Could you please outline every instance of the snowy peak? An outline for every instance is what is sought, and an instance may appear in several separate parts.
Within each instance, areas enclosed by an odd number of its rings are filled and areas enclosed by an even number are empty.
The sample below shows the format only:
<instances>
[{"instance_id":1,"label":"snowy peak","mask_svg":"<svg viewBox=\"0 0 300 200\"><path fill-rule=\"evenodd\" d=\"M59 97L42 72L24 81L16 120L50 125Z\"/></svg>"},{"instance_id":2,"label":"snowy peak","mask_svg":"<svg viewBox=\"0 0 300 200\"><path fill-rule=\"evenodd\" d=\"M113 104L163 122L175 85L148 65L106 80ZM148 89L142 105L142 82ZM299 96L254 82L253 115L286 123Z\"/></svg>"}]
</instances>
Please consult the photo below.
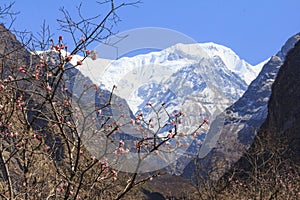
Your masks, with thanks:
<instances>
[{"instance_id":1,"label":"snowy peak","mask_svg":"<svg viewBox=\"0 0 300 200\"><path fill-rule=\"evenodd\" d=\"M229 48L214 43L192 44L182 44L180 43L158 52L153 52L132 57L123 57L117 60L104 60L98 59L94 62L87 59L79 69L84 75L88 77L95 83L102 86L102 88L110 91L114 85L118 86L117 95L125 99L134 113L144 106L145 102L154 98L150 95L163 95L155 89L165 88L161 86L172 86L178 91L183 91L183 88L188 88L186 84L190 84L189 89L193 90L193 87L198 88L195 85L202 83L207 89L203 88L198 91L194 91L193 94L201 96L201 91L209 91L215 95L226 95L226 100L237 100L245 91L252 80L256 77L262 66L253 66L241 59ZM183 85L176 84L171 84L172 81L182 79L186 70L190 73L196 72L196 77L186 76ZM144 96L145 92L145 88L152 88L151 91L147 91L148 95ZM163 99L164 97L155 96L156 99ZM177 97L181 100L186 98ZM185 90L182 94L186 94Z\"/></svg>"},{"instance_id":2,"label":"snowy peak","mask_svg":"<svg viewBox=\"0 0 300 200\"><path fill-rule=\"evenodd\" d=\"M198 61L203 58L207 58L209 57L217 62L221 63L230 70L235 73L243 79L248 85L256 78L258 74L261 70L266 61L263 62L255 66L253 66L242 59L231 49L227 47L217 44L210 42L206 43L190 44L183 44L179 43L160 52L161 55L166 55L162 56L168 60L168 61L175 60L187 59L191 61Z\"/></svg>"},{"instance_id":3,"label":"snowy peak","mask_svg":"<svg viewBox=\"0 0 300 200\"><path fill-rule=\"evenodd\" d=\"M179 64L187 64L198 63L202 59L206 58L210 58L214 60L219 63L217 67L226 67L231 71L236 74L249 85L257 76L261 69L264 63L253 66L242 59L232 50L230 48L210 42L208 43L186 44L180 43L163 50L159 52L154 52L129 58L127 57L122 58L116 61L114 65L123 65L124 63L128 64L129 63L135 65L155 64L159 64L173 62L168 64L175 64L175 62Z\"/></svg>"},{"instance_id":4,"label":"snowy peak","mask_svg":"<svg viewBox=\"0 0 300 200\"><path fill-rule=\"evenodd\" d=\"M197 71L197 80L201 82L204 81L208 87L213 85L216 91L218 86L223 88L217 89L226 91L227 98L237 100L243 93L246 89L248 85L256 76L258 72L250 68L255 68L243 60L242 60L230 49L226 47L212 43L196 44L180 44L180 43L158 52L152 52L147 54L139 55L132 57L123 57L117 60L112 61L106 65L101 66L100 70L98 65L94 67L99 69L99 73L94 72L90 74L90 78L98 84L103 86L103 89L111 90L113 85L117 85L120 96L126 99L134 112L140 107L147 98L152 98L148 96L144 97L138 92L144 90L141 88L147 88L151 85L164 85L168 79L177 81L177 77L171 78L172 74L176 75L180 80L184 76L183 72L190 69L193 68ZM85 75L89 76L87 68L91 68L92 63L88 61L88 66L84 66L80 67L80 71ZM195 80L185 80L186 83L192 83L195 85ZM201 75L206 74L205 79L201 79ZM181 85L175 84L176 88L181 88ZM224 82L228 83L224 85L218 85ZM218 81L215 77L222 79Z\"/></svg>"},{"instance_id":5,"label":"snowy peak","mask_svg":"<svg viewBox=\"0 0 300 200\"><path fill-rule=\"evenodd\" d=\"M206 50L202 48L201 44L185 44L179 43L166 49L161 52L163 54L168 54L168 60L172 60L171 57L173 55L177 55L177 57L173 57L173 61L175 58L179 59L186 58L184 59L194 60L196 61L202 58L208 58L209 56Z\"/></svg>"},{"instance_id":6,"label":"snowy peak","mask_svg":"<svg viewBox=\"0 0 300 200\"><path fill-rule=\"evenodd\" d=\"M229 69L230 70L240 76L248 85L256 78L262 67L255 67L248 63L244 60L239 57L233 50L227 47L217 44L210 42L208 43L199 44L211 58L216 59L221 59L224 63Z\"/></svg>"}]
</instances>

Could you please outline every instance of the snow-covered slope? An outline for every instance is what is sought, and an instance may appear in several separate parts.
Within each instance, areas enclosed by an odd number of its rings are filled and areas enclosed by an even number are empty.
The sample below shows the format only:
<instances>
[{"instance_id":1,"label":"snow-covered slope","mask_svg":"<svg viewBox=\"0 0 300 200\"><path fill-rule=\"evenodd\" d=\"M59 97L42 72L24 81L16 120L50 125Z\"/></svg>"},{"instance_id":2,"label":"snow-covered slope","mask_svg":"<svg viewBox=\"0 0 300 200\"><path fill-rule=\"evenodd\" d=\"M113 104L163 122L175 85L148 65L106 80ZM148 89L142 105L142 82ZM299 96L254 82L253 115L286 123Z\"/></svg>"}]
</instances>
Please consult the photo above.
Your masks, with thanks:
<instances>
[{"instance_id":1,"label":"snow-covered slope","mask_svg":"<svg viewBox=\"0 0 300 200\"><path fill-rule=\"evenodd\" d=\"M116 94L127 100L134 113L142 109L146 102L152 98L164 99L158 95L164 95L160 92L174 84L172 91L176 93L181 90L180 97L186 96L186 93L192 93L199 96L215 93L211 91L217 90L216 96L227 96L224 100L228 105L239 98L246 89L248 85L257 75L260 69L249 64L240 58L230 49L226 47L212 43L206 43L202 44L178 44L168 48L159 52L154 52L129 58L125 57L115 61L100 59L93 61L87 60L79 69L84 75L88 77L94 82L100 85L105 89L110 90L115 85L119 86ZM201 90L195 85L202 85L203 88ZM180 78L189 74L184 80ZM214 84L214 88L210 87ZM206 74L206 79L203 74ZM147 95L144 91L147 90Z\"/></svg>"}]
</instances>

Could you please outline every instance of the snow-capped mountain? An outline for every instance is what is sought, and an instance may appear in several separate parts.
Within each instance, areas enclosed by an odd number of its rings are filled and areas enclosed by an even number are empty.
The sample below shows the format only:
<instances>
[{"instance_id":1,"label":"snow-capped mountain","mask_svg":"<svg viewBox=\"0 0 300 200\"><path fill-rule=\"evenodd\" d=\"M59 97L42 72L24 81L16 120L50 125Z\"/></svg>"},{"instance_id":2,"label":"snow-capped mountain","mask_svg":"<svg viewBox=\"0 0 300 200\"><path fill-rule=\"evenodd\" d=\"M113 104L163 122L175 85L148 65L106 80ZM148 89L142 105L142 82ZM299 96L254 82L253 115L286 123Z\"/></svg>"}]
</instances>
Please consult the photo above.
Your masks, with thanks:
<instances>
[{"instance_id":1,"label":"snow-capped mountain","mask_svg":"<svg viewBox=\"0 0 300 200\"><path fill-rule=\"evenodd\" d=\"M83 65L78 68L82 74L90 78L93 82L110 91L115 84L117 87L115 94L125 99L134 113L141 112L151 115L145 107L146 103L150 102L154 105L159 105L163 102L166 102L166 106L170 112L173 110L183 110L188 116L186 125L196 124L200 120L199 115L204 114L203 118L212 118L229 106L243 94L247 88L249 83L255 78L259 71L259 67L252 66L248 63L241 59L230 49L226 47L212 43L206 43L202 44L178 44L158 52L154 52L133 57L124 57L118 60L113 61L101 59L95 61L87 60Z\"/></svg>"},{"instance_id":2,"label":"snow-capped mountain","mask_svg":"<svg viewBox=\"0 0 300 200\"><path fill-rule=\"evenodd\" d=\"M159 52L152 52L147 54L130 57L124 57L117 60L112 60L98 59L95 61L87 60L83 65L78 68L83 75L88 77L102 88L110 91L114 85L118 87L115 94L126 100L131 110L136 114L142 112L145 116L152 117L155 113L145 105L149 102L155 106L160 106L164 101L168 111L180 110L187 114L184 123L184 132L188 133L198 126L199 122L205 118L209 118L211 120L226 108L239 99L246 90L249 84L258 74L262 66L253 66L241 59L230 49L221 45L210 43L204 43L202 44L178 44L170 47ZM163 113L159 113L163 116L168 117Z\"/></svg>"},{"instance_id":3,"label":"snow-capped mountain","mask_svg":"<svg viewBox=\"0 0 300 200\"><path fill-rule=\"evenodd\" d=\"M147 106L150 102L154 109L159 110L163 102L168 114L162 108L158 114L161 121L167 122L170 114L174 111L183 111L185 115L179 131L184 135L191 135L203 121L203 119L207 119L212 120L226 108L231 105L242 96L247 89L250 82L254 79L263 65L253 66L238 57L231 49L212 43L206 43L202 44L178 44L170 47L159 52L152 52L147 54L130 57L124 57L117 60L112 60L98 59L94 61L87 59L78 68L81 73L105 91L111 91L114 85L118 87L113 93L122 99L126 100L127 104L123 107L116 102L112 103L119 106L116 114L120 115L122 110L126 113L131 113L136 114L141 112L145 118L157 118L157 112ZM205 134L210 126L206 126L199 130L199 135L197 143L201 144L205 138ZM170 127L166 126L158 132L162 136L169 133ZM192 143L193 137L183 137L181 143ZM72 62L77 62L74 57ZM132 134L132 128L129 133Z\"/></svg>"},{"instance_id":4,"label":"snow-capped mountain","mask_svg":"<svg viewBox=\"0 0 300 200\"><path fill-rule=\"evenodd\" d=\"M116 94L127 100L134 114L139 111L144 107L146 102L153 100L153 98L163 101L169 101L167 97L162 97L164 90L171 89L177 97L182 97L187 96L187 93L197 95L201 98L206 98L205 102L210 101L207 96L214 94L215 97L219 96L224 97L221 103L227 106L240 97L247 88L248 84L255 78L261 68L253 66L241 59L230 49L226 47L212 43L206 43L202 44L179 44L158 52L154 52L129 58L125 57L115 61L100 59L96 61L88 61L78 69L94 82L109 90L115 85L118 87Z\"/></svg>"}]
</instances>

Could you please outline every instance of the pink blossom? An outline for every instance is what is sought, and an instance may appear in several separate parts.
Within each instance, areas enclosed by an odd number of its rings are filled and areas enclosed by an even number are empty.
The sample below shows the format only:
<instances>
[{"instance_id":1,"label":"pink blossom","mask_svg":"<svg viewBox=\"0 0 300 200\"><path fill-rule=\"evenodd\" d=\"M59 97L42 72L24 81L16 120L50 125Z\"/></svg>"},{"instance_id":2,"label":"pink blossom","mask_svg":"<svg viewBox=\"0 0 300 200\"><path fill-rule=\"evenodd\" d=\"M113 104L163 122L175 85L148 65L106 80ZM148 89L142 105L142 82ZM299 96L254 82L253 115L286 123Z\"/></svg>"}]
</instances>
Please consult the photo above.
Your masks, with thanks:
<instances>
[{"instance_id":1,"label":"pink blossom","mask_svg":"<svg viewBox=\"0 0 300 200\"><path fill-rule=\"evenodd\" d=\"M64 106L68 106L71 105L70 101L69 100L65 100L64 102Z\"/></svg>"},{"instance_id":2,"label":"pink blossom","mask_svg":"<svg viewBox=\"0 0 300 200\"><path fill-rule=\"evenodd\" d=\"M122 140L120 140L119 144L120 146L124 146L125 144L126 143Z\"/></svg>"},{"instance_id":3,"label":"pink blossom","mask_svg":"<svg viewBox=\"0 0 300 200\"><path fill-rule=\"evenodd\" d=\"M54 50L59 51L60 50L60 46L59 45L55 45L54 47L53 45L51 49Z\"/></svg>"},{"instance_id":4,"label":"pink blossom","mask_svg":"<svg viewBox=\"0 0 300 200\"><path fill-rule=\"evenodd\" d=\"M65 123L67 124L67 126L71 127L72 125L73 124L69 121Z\"/></svg>"},{"instance_id":5,"label":"pink blossom","mask_svg":"<svg viewBox=\"0 0 300 200\"><path fill-rule=\"evenodd\" d=\"M108 162L106 158L104 158L98 161L98 162L101 166L101 168L102 170L107 169L109 165L108 166Z\"/></svg>"},{"instance_id":6,"label":"pink blossom","mask_svg":"<svg viewBox=\"0 0 300 200\"><path fill-rule=\"evenodd\" d=\"M47 92L51 91L52 87L51 89L51 86L47 85L49 86L45 86L47 87L45 88Z\"/></svg>"},{"instance_id":7,"label":"pink blossom","mask_svg":"<svg viewBox=\"0 0 300 200\"><path fill-rule=\"evenodd\" d=\"M131 124L134 125L135 125L135 120L133 119L131 119Z\"/></svg>"},{"instance_id":8,"label":"pink blossom","mask_svg":"<svg viewBox=\"0 0 300 200\"><path fill-rule=\"evenodd\" d=\"M40 75L40 68L37 64L36 66L35 71L35 76L36 80L38 80Z\"/></svg>"},{"instance_id":9,"label":"pink blossom","mask_svg":"<svg viewBox=\"0 0 300 200\"><path fill-rule=\"evenodd\" d=\"M2 84L0 84L0 90L3 91L5 90L5 86Z\"/></svg>"},{"instance_id":10,"label":"pink blossom","mask_svg":"<svg viewBox=\"0 0 300 200\"><path fill-rule=\"evenodd\" d=\"M65 188L69 187L68 186L68 183L66 183L62 186Z\"/></svg>"},{"instance_id":11,"label":"pink blossom","mask_svg":"<svg viewBox=\"0 0 300 200\"><path fill-rule=\"evenodd\" d=\"M118 172L114 170L111 170L112 174L116 177L118 174Z\"/></svg>"},{"instance_id":12,"label":"pink blossom","mask_svg":"<svg viewBox=\"0 0 300 200\"><path fill-rule=\"evenodd\" d=\"M24 73L25 73L25 69L23 67L19 67L19 72Z\"/></svg>"},{"instance_id":13,"label":"pink blossom","mask_svg":"<svg viewBox=\"0 0 300 200\"><path fill-rule=\"evenodd\" d=\"M37 139L42 139L43 137L41 135L37 135Z\"/></svg>"},{"instance_id":14,"label":"pink blossom","mask_svg":"<svg viewBox=\"0 0 300 200\"><path fill-rule=\"evenodd\" d=\"M128 153L129 151L129 149L125 149L122 147L117 147L115 151L114 152L115 155L118 156L119 156L124 153Z\"/></svg>"},{"instance_id":15,"label":"pink blossom","mask_svg":"<svg viewBox=\"0 0 300 200\"><path fill-rule=\"evenodd\" d=\"M47 151L48 153L51 149L51 147L47 146L45 148L46 153Z\"/></svg>"},{"instance_id":16,"label":"pink blossom","mask_svg":"<svg viewBox=\"0 0 300 200\"><path fill-rule=\"evenodd\" d=\"M11 76L8 76L8 81L13 81L15 79Z\"/></svg>"},{"instance_id":17,"label":"pink blossom","mask_svg":"<svg viewBox=\"0 0 300 200\"><path fill-rule=\"evenodd\" d=\"M198 133L197 132L193 134L193 138L196 139L198 137Z\"/></svg>"},{"instance_id":18,"label":"pink blossom","mask_svg":"<svg viewBox=\"0 0 300 200\"><path fill-rule=\"evenodd\" d=\"M70 55L69 54L66 58L67 62L71 61L72 60L72 56Z\"/></svg>"},{"instance_id":19,"label":"pink blossom","mask_svg":"<svg viewBox=\"0 0 300 200\"><path fill-rule=\"evenodd\" d=\"M140 145L139 141L136 141L135 144L137 150L140 150Z\"/></svg>"},{"instance_id":20,"label":"pink blossom","mask_svg":"<svg viewBox=\"0 0 300 200\"><path fill-rule=\"evenodd\" d=\"M100 116L102 112L102 111L103 110L99 109L96 111Z\"/></svg>"},{"instance_id":21,"label":"pink blossom","mask_svg":"<svg viewBox=\"0 0 300 200\"><path fill-rule=\"evenodd\" d=\"M92 85L94 90L98 90L98 86L95 84Z\"/></svg>"}]
</instances>

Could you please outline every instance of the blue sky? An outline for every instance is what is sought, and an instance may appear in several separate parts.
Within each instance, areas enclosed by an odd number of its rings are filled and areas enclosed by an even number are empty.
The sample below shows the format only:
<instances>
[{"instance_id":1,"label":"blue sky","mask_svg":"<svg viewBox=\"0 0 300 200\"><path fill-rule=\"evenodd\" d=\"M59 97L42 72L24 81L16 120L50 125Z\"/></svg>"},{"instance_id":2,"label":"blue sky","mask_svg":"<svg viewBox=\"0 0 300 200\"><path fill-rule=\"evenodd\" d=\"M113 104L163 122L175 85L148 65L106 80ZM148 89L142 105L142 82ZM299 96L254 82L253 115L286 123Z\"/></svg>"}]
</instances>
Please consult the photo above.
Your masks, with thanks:
<instances>
[{"instance_id":1,"label":"blue sky","mask_svg":"<svg viewBox=\"0 0 300 200\"><path fill-rule=\"evenodd\" d=\"M264 60L277 52L287 39L294 34L300 32L300 0L185 0L144 0L138 7L125 7L120 10L119 15L122 20L118 25L117 30L121 32L132 28L151 27L160 27L173 29L189 36L199 42L213 42L224 45L232 49L242 58L252 64L256 64ZM63 15L57 10L62 6L74 13L76 6L82 1L76 0L53 0L49 1L33 0L24 1L22 0L15 0L14 11L21 11L14 25L16 29L38 32L44 20L51 28L53 33L61 34L56 30L58 26L56 20ZM88 15L98 14L102 12L101 8L96 5L92 0L82 2L82 7Z\"/></svg>"}]
</instances>

